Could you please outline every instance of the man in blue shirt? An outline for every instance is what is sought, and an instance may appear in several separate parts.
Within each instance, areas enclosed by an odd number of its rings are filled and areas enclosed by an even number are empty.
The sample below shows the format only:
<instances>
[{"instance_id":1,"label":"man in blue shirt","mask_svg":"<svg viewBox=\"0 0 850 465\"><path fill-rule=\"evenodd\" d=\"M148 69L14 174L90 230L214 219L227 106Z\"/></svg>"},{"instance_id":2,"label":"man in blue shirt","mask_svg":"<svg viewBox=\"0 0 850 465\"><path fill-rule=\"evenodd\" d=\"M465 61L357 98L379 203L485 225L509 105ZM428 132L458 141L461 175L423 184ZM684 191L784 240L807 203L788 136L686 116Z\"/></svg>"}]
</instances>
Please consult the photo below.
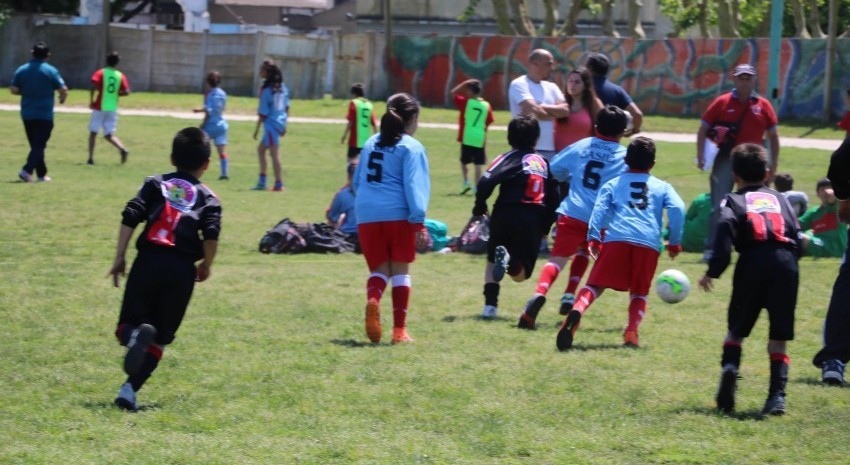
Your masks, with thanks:
<instances>
[{"instance_id":1,"label":"man in blue shirt","mask_svg":"<svg viewBox=\"0 0 850 465\"><path fill-rule=\"evenodd\" d=\"M18 176L25 182L32 182L34 171L39 181L49 181L45 159L44 151L53 128L54 91L59 90L59 102L63 104L67 96L68 89L57 69L46 62L50 55L48 46L45 42L39 41L32 48L32 60L18 68L14 75L9 89L13 95L21 95L21 115L29 144L31 148L26 162Z\"/></svg>"},{"instance_id":2,"label":"man in blue shirt","mask_svg":"<svg viewBox=\"0 0 850 465\"><path fill-rule=\"evenodd\" d=\"M604 54L598 53L591 53L586 61L586 66L593 76L594 89L597 95L604 105L613 105L629 112L633 119L631 132L627 131L626 135L628 136L639 133L641 129L643 114L627 92L620 86L610 81L607 77L610 65L608 59Z\"/></svg>"}]
</instances>

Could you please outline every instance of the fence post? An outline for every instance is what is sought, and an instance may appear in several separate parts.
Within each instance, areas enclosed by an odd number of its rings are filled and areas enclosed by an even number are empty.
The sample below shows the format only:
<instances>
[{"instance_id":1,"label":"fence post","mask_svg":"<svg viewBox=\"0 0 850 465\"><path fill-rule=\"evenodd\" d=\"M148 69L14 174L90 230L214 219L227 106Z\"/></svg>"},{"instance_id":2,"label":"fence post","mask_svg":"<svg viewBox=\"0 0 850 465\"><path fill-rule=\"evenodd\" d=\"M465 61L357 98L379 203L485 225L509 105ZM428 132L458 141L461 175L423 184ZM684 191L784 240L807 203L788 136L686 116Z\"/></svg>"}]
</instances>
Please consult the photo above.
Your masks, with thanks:
<instances>
[{"instance_id":1,"label":"fence post","mask_svg":"<svg viewBox=\"0 0 850 465\"><path fill-rule=\"evenodd\" d=\"M255 35L255 45L253 77L252 88L252 96L256 96L257 84L259 81L259 68L261 64L265 60L264 53L265 33L261 31Z\"/></svg>"},{"instance_id":2,"label":"fence post","mask_svg":"<svg viewBox=\"0 0 850 465\"><path fill-rule=\"evenodd\" d=\"M148 31L148 60L147 73L148 91L153 91L154 89L152 78L153 78L153 58L155 54L154 46L155 40L154 41L155 27L151 25Z\"/></svg>"},{"instance_id":3,"label":"fence post","mask_svg":"<svg viewBox=\"0 0 850 465\"><path fill-rule=\"evenodd\" d=\"M207 71L207 64L208 45L209 33L208 29L203 31L202 51L201 56L200 71L199 75L205 76ZM198 84L200 87L199 92L204 92L204 79L201 79Z\"/></svg>"}]
</instances>

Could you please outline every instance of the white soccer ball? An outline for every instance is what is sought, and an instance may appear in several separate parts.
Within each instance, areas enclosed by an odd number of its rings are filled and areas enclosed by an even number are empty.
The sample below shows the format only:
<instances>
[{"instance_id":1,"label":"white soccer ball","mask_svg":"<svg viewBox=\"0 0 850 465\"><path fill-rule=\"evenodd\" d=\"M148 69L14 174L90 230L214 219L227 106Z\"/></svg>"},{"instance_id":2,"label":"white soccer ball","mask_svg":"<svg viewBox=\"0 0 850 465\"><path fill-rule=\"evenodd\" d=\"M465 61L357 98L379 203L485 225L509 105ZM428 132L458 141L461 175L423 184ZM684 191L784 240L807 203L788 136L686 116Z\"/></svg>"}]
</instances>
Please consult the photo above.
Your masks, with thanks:
<instances>
[{"instance_id":1,"label":"white soccer ball","mask_svg":"<svg viewBox=\"0 0 850 465\"><path fill-rule=\"evenodd\" d=\"M661 273L656 280L655 285L658 296L664 301L671 304L680 302L686 298L689 293L691 287L689 279L682 271L671 269Z\"/></svg>"}]
</instances>

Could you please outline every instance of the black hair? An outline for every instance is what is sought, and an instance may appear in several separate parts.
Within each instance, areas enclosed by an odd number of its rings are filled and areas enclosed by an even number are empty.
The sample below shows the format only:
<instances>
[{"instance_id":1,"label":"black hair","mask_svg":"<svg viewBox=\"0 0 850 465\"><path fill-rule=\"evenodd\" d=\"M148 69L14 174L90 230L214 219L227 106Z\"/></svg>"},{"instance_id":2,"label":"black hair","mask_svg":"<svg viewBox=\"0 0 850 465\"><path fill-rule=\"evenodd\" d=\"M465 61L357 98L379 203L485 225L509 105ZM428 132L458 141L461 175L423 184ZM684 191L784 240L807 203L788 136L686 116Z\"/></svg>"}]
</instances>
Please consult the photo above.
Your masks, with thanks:
<instances>
[{"instance_id":1,"label":"black hair","mask_svg":"<svg viewBox=\"0 0 850 465\"><path fill-rule=\"evenodd\" d=\"M365 93L364 83L356 83L351 86L350 93L356 97L364 97Z\"/></svg>"},{"instance_id":2,"label":"black hair","mask_svg":"<svg viewBox=\"0 0 850 465\"><path fill-rule=\"evenodd\" d=\"M39 59L44 59L48 58L49 54L49 48L45 41L37 41L33 46L31 53L34 58Z\"/></svg>"},{"instance_id":3,"label":"black hair","mask_svg":"<svg viewBox=\"0 0 850 465\"><path fill-rule=\"evenodd\" d=\"M592 74L600 76L607 76L609 71L610 65L608 58L604 54L600 53L591 53L588 57L585 64Z\"/></svg>"},{"instance_id":4,"label":"black hair","mask_svg":"<svg viewBox=\"0 0 850 465\"><path fill-rule=\"evenodd\" d=\"M780 173L775 176L774 185L775 189L779 192L784 192L792 190L794 181L793 176L789 173Z\"/></svg>"},{"instance_id":5,"label":"black hair","mask_svg":"<svg viewBox=\"0 0 850 465\"><path fill-rule=\"evenodd\" d=\"M540 133L540 129L538 121L533 116L522 114L509 121L507 138L510 146L515 149L520 149L533 150L538 140Z\"/></svg>"},{"instance_id":6,"label":"black hair","mask_svg":"<svg viewBox=\"0 0 850 465\"><path fill-rule=\"evenodd\" d=\"M767 153L764 147L760 145L751 143L744 143L733 148L731 153L732 157L732 165L733 173L747 183L756 183L764 180L767 170Z\"/></svg>"},{"instance_id":7,"label":"black hair","mask_svg":"<svg viewBox=\"0 0 850 465\"><path fill-rule=\"evenodd\" d=\"M202 130L196 127L188 127L179 131L175 136L173 140L171 158L173 163L179 170L188 171L193 171L202 167L210 159L210 140L208 135Z\"/></svg>"},{"instance_id":8,"label":"black hair","mask_svg":"<svg viewBox=\"0 0 850 465\"><path fill-rule=\"evenodd\" d=\"M481 88L481 82L478 80L471 80L467 83L466 87L476 96L480 95L482 89Z\"/></svg>"},{"instance_id":9,"label":"black hair","mask_svg":"<svg viewBox=\"0 0 850 465\"><path fill-rule=\"evenodd\" d=\"M628 123L628 117L624 111L618 107L611 105L607 105L598 112L596 120L596 131L597 135L614 138L621 137L625 131Z\"/></svg>"},{"instance_id":10,"label":"black hair","mask_svg":"<svg viewBox=\"0 0 850 465\"><path fill-rule=\"evenodd\" d=\"M596 95L590 71L585 67L581 66L571 71L568 75L575 74L579 76L583 84L583 89L581 97L581 104L591 115L591 117L595 122L596 116L593 112ZM573 102L573 97L568 92L564 91L566 101L572 108Z\"/></svg>"},{"instance_id":11,"label":"black hair","mask_svg":"<svg viewBox=\"0 0 850 465\"><path fill-rule=\"evenodd\" d=\"M656 152L656 147L653 139L644 136L640 136L632 139L627 148L625 158L625 162L631 169L638 170L648 170L652 168L655 162Z\"/></svg>"},{"instance_id":12,"label":"black hair","mask_svg":"<svg viewBox=\"0 0 850 465\"><path fill-rule=\"evenodd\" d=\"M273 91L278 91L282 88L283 78L282 73L279 67L273 63L269 64L264 61L263 67L267 76L263 82L263 88L272 87Z\"/></svg>"},{"instance_id":13,"label":"black hair","mask_svg":"<svg viewBox=\"0 0 850 465\"><path fill-rule=\"evenodd\" d=\"M106 62L107 66L112 67L116 66L120 61L120 56L118 52L114 51L113 51L108 54L106 58Z\"/></svg>"},{"instance_id":14,"label":"black hair","mask_svg":"<svg viewBox=\"0 0 850 465\"><path fill-rule=\"evenodd\" d=\"M220 86L221 79L220 72L213 70L208 73L206 77L206 81L209 86L213 88Z\"/></svg>"},{"instance_id":15,"label":"black hair","mask_svg":"<svg viewBox=\"0 0 850 465\"><path fill-rule=\"evenodd\" d=\"M816 184L816 192L818 192L822 189L827 188L832 188L832 183L828 178L824 177L818 180Z\"/></svg>"},{"instance_id":16,"label":"black hair","mask_svg":"<svg viewBox=\"0 0 850 465\"><path fill-rule=\"evenodd\" d=\"M420 108L419 102L412 96L406 93L398 93L391 96L387 101L386 108L386 113L381 117L379 147L384 147L395 146L401 139L409 122L419 114Z\"/></svg>"}]
</instances>

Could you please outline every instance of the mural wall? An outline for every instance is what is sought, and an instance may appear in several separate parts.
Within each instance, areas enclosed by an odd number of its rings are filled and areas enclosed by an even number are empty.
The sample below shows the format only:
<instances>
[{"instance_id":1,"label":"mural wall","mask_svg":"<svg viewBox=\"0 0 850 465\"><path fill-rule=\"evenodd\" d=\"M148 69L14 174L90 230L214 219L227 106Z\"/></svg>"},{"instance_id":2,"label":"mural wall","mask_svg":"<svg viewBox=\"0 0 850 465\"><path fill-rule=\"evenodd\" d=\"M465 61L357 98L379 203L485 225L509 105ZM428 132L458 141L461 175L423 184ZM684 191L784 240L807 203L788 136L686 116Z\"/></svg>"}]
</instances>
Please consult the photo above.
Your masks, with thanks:
<instances>
[{"instance_id":1,"label":"mural wall","mask_svg":"<svg viewBox=\"0 0 850 465\"><path fill-rule=\"evenodd\" d=\"M733 88L728 72L738 63L751 63L759 70L758 90L767 95L769 56L769 39L688 39L644 40L593 38L534 39L507 37L426 37L400 36L394 38L394 58L391 64L396 90L411 92L427 105L451 106L450 89L457 83L469 78L482 80L484 97L498 108L507 109L506 95L510 81L524 72L528 55L534 48L545 48L552 52L559 67L551 79L563 86L567 74L581 63L588 52L604 52L611 60L610 79L626 89L645 113L676 115L699 115L716 96ZM781 46L781 60L777 111L781 117L820 117L822 109L826 51L826 39L783 39ZM850 39L838 39L836 45L832 98L834 116L841 116L846 109L846 89L850 88Z\"/></svg>"}]
</instances>

